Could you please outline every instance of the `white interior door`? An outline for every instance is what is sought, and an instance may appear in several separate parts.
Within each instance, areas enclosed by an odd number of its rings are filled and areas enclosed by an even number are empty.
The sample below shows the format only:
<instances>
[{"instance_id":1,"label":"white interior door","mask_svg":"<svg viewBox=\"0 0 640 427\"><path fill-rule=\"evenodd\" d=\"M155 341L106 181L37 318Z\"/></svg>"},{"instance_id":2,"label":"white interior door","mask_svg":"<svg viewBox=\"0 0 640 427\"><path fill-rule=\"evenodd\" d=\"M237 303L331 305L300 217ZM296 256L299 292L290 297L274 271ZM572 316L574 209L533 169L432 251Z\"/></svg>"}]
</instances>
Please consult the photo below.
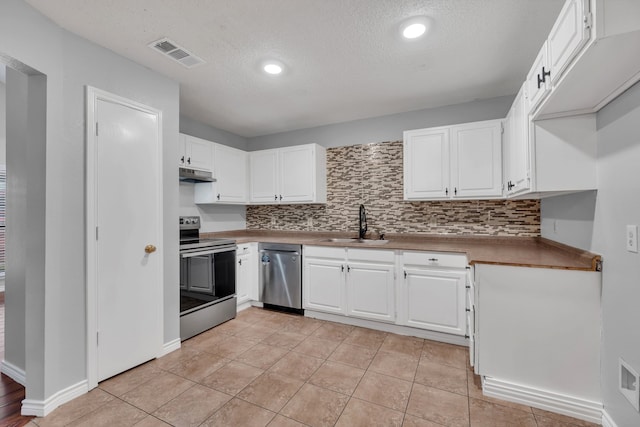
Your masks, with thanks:
<instances>
[{"instance_id":1,"label":"white interior door","mask_svg":"<svg viewBox=\"0 0 640 427\"><path fill-rule=\"evenodd\" d=\"M89 316L95 308L96 332L96 352L95 375L98 382L156 357L162 346L162 314L161 241L162 235L161 188L161 156L160 113L120 99L113 99L98 92L94 99L87 98L94 106L94 124L90 120L88 128L96 125L95 138L88 138L88 176L93 185L88 187L88 202L94 206L93 215L88 215L88 224L95 223L95 237L90 235L88 244L89 256L89 288L95 283L95 296L94 305L89 301Z\"/></svg>"}]
</instances>

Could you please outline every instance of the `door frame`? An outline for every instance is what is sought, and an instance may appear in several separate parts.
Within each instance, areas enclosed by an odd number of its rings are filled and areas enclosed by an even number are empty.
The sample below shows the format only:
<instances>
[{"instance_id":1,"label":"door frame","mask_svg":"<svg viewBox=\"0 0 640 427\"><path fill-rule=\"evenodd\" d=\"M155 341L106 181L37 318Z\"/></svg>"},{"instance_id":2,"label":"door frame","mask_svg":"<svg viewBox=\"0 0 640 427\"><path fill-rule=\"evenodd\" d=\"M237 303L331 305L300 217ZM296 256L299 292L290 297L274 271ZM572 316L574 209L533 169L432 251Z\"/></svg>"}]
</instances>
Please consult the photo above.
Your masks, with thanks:
<instances>
[{"instance_id":1,"label":"door frame","mask_svg":"<svg viewBox=\"0 0 640 427\"><path fill-rule=\"evenodd\" d=\"M156 116L158 125L158 156L159 166L157 170L157 209L159 222L157 232L158 242L162 244L163 240L163 188L162 111L114 94L91 86L86 85L86 121L85 125L86 139L85 205L86 237L86 342L87 380L89 390L98 386L98 345L97 341L98 323L97 250L96 232L97 196L97 173L96 126L97 104L99 100L118 104ZM164 278L162 272L163 260L158 263L159 292L150 296L150 300L156 307L158 329L149 333L157 333L157 345L156 354L161 356L163 343L164 287ZM164 251L160 250L158 253L159 257Z\"/></svg>"}]
</instances>

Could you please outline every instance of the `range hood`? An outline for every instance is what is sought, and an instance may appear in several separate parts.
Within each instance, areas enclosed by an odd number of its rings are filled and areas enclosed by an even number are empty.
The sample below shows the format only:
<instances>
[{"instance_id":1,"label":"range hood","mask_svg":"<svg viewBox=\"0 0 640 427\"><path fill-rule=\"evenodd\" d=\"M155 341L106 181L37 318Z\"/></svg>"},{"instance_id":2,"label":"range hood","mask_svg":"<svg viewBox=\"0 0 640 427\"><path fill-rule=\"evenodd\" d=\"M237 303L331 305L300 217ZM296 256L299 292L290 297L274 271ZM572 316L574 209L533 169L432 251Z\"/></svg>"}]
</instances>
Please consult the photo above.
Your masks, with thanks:
<instances>
[{"instance_id":1,"label":"range hood","mask_svg":"<svg viewBox=\"0 0 640 427\"><path fill-rule=\"evenodd\" d=\"M185 182L191 182L195 183L202 182L216 182L216 179L213 177L211 172L179 167L179 177L180 181Z\"/></svg>"}]
</instances>

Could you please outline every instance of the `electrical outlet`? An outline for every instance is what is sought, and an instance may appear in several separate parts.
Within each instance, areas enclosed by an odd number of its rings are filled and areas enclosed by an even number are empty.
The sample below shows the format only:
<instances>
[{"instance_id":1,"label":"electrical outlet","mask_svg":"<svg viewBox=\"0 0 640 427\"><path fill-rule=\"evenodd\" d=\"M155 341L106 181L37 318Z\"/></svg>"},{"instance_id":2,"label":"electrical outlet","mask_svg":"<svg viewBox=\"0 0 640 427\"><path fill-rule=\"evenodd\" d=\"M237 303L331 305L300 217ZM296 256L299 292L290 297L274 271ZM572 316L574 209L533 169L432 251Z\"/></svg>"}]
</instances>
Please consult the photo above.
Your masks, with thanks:
<instances>
[{"instance_id":1,"label":"electrical outlet","mask_svg":"<svg viewBox=\"0 0 640 427\"><path fill-rule=\"evenodd\" d=\"M276 224L276 219L275 217L271 217L271 226L275 226Z\"/></svg>"},{"instance_id":2,"label":"electrical outlet","mask_svg":"<svg viewBox=\"0 0 640 427\"><path fill-rule=\"evenodd\" d=\"M636 411L640 411L640 378L637 372L629 365L623 359L619 358L619 390L631 404L632 404Z\"/></svg>"},{"instance_id":3,"label":"electrical outlet","mask_svg":"<svg viewBox=\"0 0 640 427\"><path fill-rule=\"evenodd\" d=\"M313 227L313 221L312 217L308 217L307 221L307 225L309 228Z\"/></svg>"},{"instance_id":4,"label":"electrical outlet","mask_svg":"<svg viewBox=\"0 0 640 427\"><path fill-rule=\"evenodd\" d=\"M553 230L554 234L557 234L557 229L558 231L557 224L557 220L553 220Z\"/></svg>"},{"instance_id":5,"label":"electrical outlet","mask_svg":"<svg viewBox=\"0 0 640 427\"><path fill-rule=\"evenodd\" d=\"M638 253L638 229L637 225L627 225L626 232L626 247L627 251L631 252Z\"/></svg>"}]
</instances>

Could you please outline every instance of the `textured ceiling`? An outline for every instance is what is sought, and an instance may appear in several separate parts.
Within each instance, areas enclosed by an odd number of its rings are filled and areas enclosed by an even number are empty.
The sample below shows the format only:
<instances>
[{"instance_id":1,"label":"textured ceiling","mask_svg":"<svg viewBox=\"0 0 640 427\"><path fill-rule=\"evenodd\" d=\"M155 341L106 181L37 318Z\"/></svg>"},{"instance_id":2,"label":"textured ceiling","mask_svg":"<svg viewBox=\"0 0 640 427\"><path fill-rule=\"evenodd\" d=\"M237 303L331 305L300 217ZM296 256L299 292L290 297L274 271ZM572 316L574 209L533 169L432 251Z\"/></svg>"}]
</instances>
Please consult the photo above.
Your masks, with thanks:
<instances>
[{"instance_id":1,"label":"textured ceiling","mask_svg":"<svg viewBox=\"0 0 640 427\"><path fill-rule=\"evenodd\" d=\"M494 97L516 93L563 4L562 0L115 0L26 0L32 5L64 28L174 79L180 83L180 115L247 137ZM187 69L148 48L146 44L166 36L208 62L196 68ZM427 37L409 42L400 39L398 27L404 20L417 15L429 16L432 24ZM282 61L287 68L283 75L276 77L263 75L260 70L261 61L271 58Z\"/></svg>"}]
</instances>

